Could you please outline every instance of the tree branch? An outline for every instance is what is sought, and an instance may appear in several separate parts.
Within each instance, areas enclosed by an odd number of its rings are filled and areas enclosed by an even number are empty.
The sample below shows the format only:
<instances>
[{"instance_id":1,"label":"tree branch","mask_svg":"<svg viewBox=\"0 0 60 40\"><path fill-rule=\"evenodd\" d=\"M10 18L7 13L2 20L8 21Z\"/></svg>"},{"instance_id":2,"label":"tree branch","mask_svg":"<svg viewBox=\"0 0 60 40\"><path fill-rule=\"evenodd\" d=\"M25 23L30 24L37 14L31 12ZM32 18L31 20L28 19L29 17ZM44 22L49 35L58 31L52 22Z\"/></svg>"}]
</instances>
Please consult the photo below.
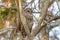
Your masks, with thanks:
<instances>
[{"instance_id":1,"label":"tree branch","mask_svg":"<svg viewBox=\"0 0 60 40\"><path fill-rule=\"evenodd\" d=\"M39 22L37 26L36 26L34 30L32 30L31 34L33 37L34 38L38 32L41 27L42 20L45 18L48 10L48 6L50 1L48 0L46 0L44 4L44 8L43 6L41 13L42 15L43 16L39 17Z\"/></svg>"},{"instance_id":2,"label":"tree branch","mask_svg":"<svg viewBox=\"0 0 60 40\"><path fill-rule=\"evenodd\" d=\"M23 13L22 4L21 5L22 1L23 0L19 0L19 5L20 15L21 21L24 27L26 33L29 38L29 40L33 40L32 39L30 35L30 31L29 28L26 23L26 20L22 13Z\"/></svg>"},{"instance_id":3,"label":"tree branch","mask_svg":"<svg viewBox=\"0 0 60 40\"><path fill-rule=\"evenodd\" d=\"M60 19L60 16L56 16L58 17L54 17L47 22L50 22L54 20Z\"/></svg>"},{"instance_id":4,"label":"tree branch","mask_svg":"<svg viewBox=\"0 0 60 40\"><path fill-rule=\"evenodd\" d=\"M54 1L54 0L50 2L50 0L46 0L44 4L44 8L43 6L41 13L43 15L39 18L39 22L35 28L36 29L32 30L31 35L33 38L35 37L38 32L39 34L39 29L40 31L43 27L44 29L44 25L42 28L41 23L44 18L45 18L49 7ZM45 25L46 25L46 24L45 23ZM38 30L37 31L37 29L38 29Z\"/></svg>"}]
</instances>

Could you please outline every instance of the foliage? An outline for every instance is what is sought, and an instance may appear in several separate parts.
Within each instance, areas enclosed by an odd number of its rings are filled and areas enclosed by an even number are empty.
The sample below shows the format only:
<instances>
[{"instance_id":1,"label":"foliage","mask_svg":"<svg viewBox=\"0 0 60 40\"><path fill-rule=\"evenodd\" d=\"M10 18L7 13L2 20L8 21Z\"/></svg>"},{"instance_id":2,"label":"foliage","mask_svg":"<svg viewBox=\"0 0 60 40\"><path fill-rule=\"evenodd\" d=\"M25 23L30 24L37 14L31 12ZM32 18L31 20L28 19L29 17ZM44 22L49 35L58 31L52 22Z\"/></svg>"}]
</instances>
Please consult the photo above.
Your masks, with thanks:
<instances>
[{"instance_id":1,"label":"foliage","mask_svg":"<svg viewBox=\"0 0 60 40\"><path fill-rule=\"evenodd\" d=\"M8 19L8 17L11 18L16 15L17 9L15 4L13 4L10 8L0 7L0 17L1 21L4 21ZM0 27L1 27L3 23L0 23Z\"/></svg>"}]
</instances>

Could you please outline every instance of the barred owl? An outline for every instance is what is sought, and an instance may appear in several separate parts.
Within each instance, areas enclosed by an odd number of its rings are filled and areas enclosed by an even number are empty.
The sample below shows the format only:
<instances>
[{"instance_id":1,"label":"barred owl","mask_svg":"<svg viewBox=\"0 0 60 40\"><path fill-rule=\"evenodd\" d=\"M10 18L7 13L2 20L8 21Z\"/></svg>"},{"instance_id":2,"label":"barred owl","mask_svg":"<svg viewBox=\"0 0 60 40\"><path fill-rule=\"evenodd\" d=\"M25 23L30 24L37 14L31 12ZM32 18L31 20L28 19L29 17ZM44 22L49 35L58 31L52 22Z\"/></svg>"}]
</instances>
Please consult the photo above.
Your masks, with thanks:
<instances>
[{"instance_id":1,"label":"barred owl","mask_svg":"<svg viewBox=\"0 0 60 40\"><path fill-rule=\"evenodd\" d=\"M24 16L26 19L26 23L28 26L30 31L30 33L33 25L33 18L32 9L28 8L24 10Z\"/></svg>"}]
</instances>

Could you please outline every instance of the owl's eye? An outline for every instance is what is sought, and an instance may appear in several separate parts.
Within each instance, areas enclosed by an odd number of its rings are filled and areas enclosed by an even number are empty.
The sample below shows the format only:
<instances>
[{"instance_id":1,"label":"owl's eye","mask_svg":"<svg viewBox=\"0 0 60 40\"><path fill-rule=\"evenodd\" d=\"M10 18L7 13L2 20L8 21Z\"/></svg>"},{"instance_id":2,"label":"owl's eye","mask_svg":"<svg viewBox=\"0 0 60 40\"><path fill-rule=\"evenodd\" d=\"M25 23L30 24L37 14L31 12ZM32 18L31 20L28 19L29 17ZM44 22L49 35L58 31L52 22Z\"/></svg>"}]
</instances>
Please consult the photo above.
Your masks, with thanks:
<instances>
[{"instance_id":1,"label":"owl's eye","mask_svg":"<svg viewBox=\"0 0 60 40\"><path fill-rule=\"evenodd\" d=\"M31 12L29 10L26 12Z\"/></svg>"}]
</instances>

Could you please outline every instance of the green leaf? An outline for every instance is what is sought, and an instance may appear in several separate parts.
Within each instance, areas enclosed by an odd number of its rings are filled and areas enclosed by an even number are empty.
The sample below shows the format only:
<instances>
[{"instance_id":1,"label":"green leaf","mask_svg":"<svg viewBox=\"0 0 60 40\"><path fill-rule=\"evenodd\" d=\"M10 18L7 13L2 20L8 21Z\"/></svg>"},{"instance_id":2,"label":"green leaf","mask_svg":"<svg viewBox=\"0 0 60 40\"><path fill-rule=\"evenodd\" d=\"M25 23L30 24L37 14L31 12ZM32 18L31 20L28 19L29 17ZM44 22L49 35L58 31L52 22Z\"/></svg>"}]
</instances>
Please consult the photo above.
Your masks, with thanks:
<instances>
[{"instance_id":1,"label":"green leaf","mask_svg":"<svg viewBox=\"0 0 60 40\"><path fill-rule=\"evenodd\" d=\"M1 15L2 11L0 8L0 13Z\"/></svg>"}]
</instances>

